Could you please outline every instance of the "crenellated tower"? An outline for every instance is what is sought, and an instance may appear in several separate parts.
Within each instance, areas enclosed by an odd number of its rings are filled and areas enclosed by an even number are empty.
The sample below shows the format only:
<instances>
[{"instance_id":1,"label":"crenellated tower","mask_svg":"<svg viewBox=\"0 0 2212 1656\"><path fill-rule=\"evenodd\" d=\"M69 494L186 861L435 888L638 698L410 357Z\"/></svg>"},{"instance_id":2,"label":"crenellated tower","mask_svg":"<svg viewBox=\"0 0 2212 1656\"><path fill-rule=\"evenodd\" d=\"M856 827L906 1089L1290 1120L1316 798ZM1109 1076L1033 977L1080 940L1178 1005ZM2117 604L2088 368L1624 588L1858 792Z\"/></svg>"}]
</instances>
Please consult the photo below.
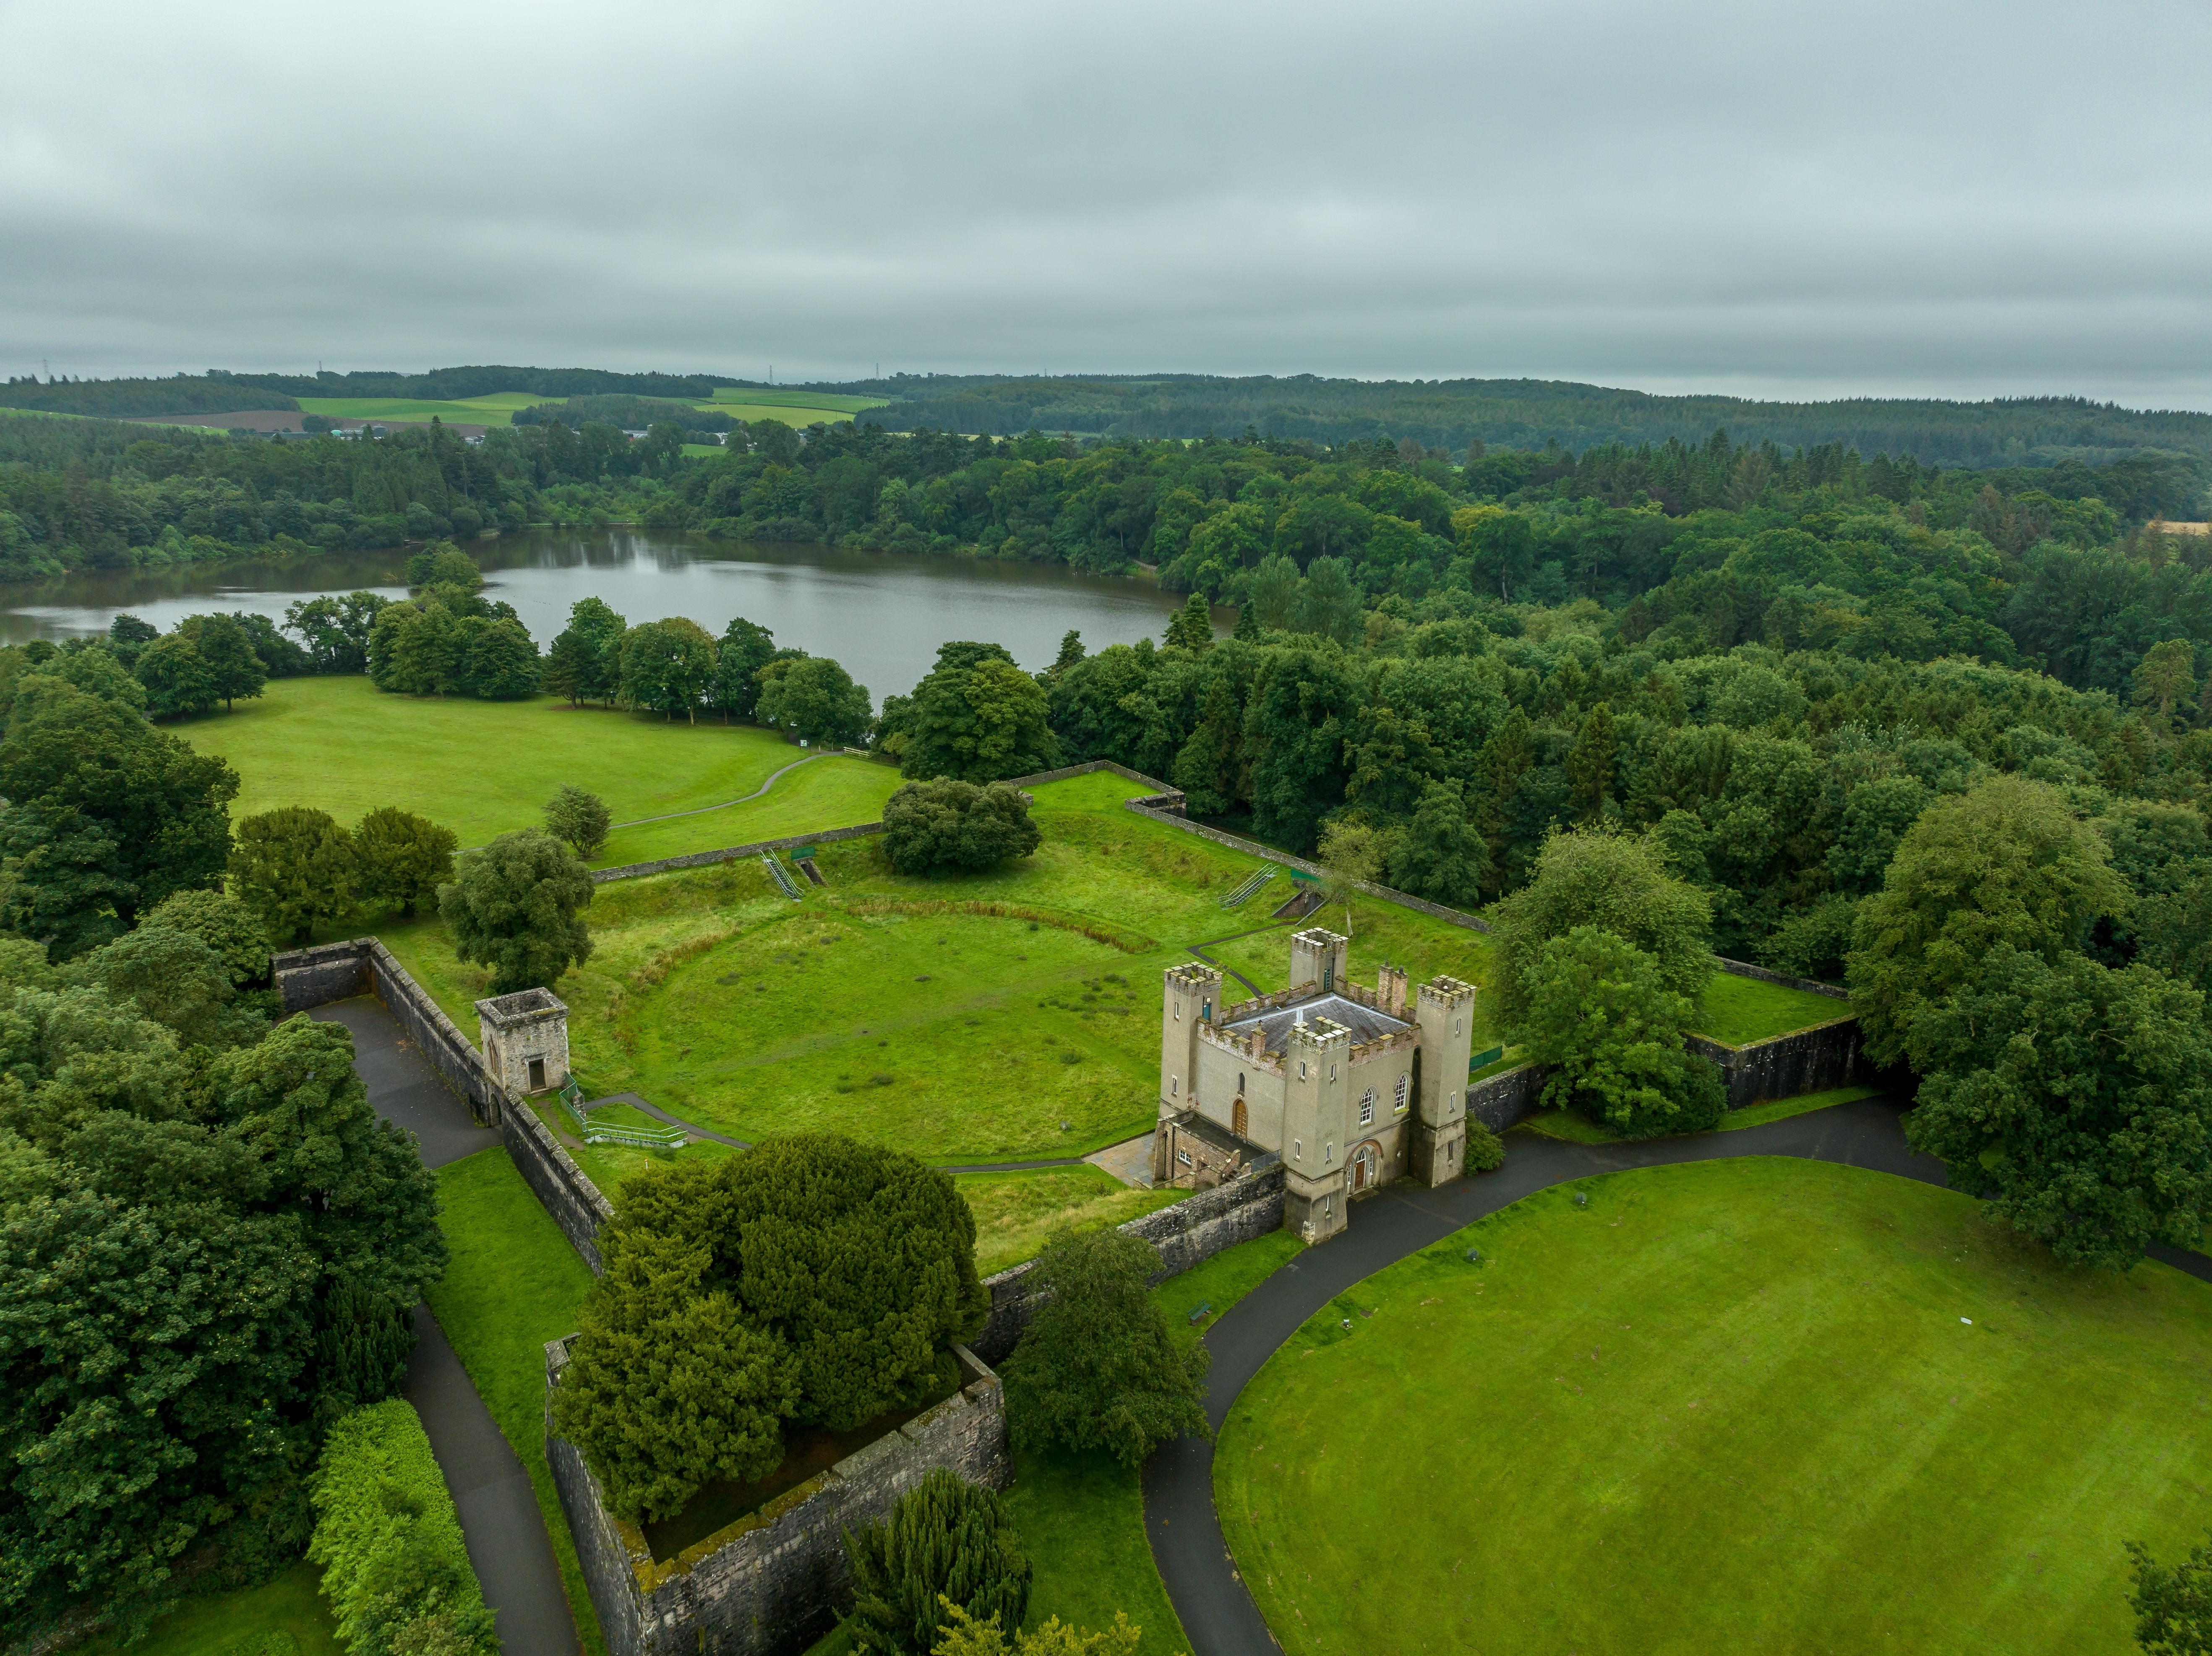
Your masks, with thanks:
<instances>
[{"instance_id":1,"label":"crenellated tower","mask_svg":"<svg viewBox=\"0 0 2212 1656\"><path fill-rule=\"evenodd\" d=\"M1326 1017L1317 1016L1289 1029L1285 1065L1285 1109L1282 1156L1286 1174L1285 1226L1312 1243L1339 1233L1348 1221L1345 1166L1357 1133L1349 1109L1350 1029Z\"/></svg>"},{"instance_id":2,"label":"crenellated tower","mask_svg":"<svg viewBox=\"0 0 2212 1656\"><path fill-rule=\"evenodd\" d=\"M1450 976L1440 976L1419 988L1413 1011L1419 1041L1417 1107L1410 1161L1411 1177L1433 1188L1464 1172L1466 1083L1469 1067L1475 987Z\"/></svg>"}]
</instances>

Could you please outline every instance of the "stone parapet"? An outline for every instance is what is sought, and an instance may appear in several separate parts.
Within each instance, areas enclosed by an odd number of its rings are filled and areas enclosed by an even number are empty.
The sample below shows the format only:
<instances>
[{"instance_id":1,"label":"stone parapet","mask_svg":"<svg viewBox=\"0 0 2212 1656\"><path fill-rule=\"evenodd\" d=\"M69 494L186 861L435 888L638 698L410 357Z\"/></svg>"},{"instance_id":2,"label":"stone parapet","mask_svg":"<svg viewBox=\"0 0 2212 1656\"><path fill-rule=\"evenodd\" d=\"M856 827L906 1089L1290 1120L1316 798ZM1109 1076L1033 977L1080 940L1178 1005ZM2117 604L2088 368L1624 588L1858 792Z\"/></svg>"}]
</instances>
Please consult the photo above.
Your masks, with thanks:
<instances>
[{"instance_id":1,"label":"stone parapet","mask_svg":"<svg viewBox=\"0 0 2212 1656\"><path fill-rule=\"evenodd\" d=\"M1687 1048L1717 1063L1723 1068L1729 1110L1746 1108L1771 1100L1788 1098L1846 1085L1861 1077L1861 1031L1856 1016L1846 1016L1761 1041L1733 1047L1696 1034L1685 1037Z\"/></svg>"},{"instance_id":2,"label":"stone parapet","mask_svg":"<svg viewBox=\"0 0 2212 1656\"><path fill-rule=\"evenodd\" d=\"M825 1635L850 1589L844 1532L885 1520L899 1498L933 1470L946 1468L973 1482L1002 1489L1012 1480L1002 1388L996 1374L967 1347L953 1347L963 1384L954 1395L669 1560L655 1562L641 1532L609 1511L601 1489L577 1447L555 1435L551 1402L569 1356L571 1336L546 1346L545 1450L610 1656L689 1656L703 1650L722 1656L781 1656L803 1650Z\"/></svg>"}]
</instances>

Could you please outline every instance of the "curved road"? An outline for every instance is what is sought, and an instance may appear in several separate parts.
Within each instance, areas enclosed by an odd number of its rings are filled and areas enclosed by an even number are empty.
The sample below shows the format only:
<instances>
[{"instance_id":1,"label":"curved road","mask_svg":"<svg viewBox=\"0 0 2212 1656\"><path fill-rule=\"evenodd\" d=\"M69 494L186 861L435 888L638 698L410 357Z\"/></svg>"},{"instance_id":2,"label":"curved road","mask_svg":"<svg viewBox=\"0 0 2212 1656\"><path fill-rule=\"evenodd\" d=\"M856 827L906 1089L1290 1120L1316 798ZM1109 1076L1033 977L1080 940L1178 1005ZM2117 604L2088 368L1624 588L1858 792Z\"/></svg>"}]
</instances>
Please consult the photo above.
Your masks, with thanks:
<instances>
[{"instance_id":1,"label":"curved road","mask_svg":"<svg viewBox=\"0 0 2212 1656\"><path fill-rule=\"evenodd\" d=\"M501 1647L514 1656L557 1656L581 1649L562 1580L530 1477L494 1420L427 1304L418 1302L415 1313L417 1340L403 1390L418 1412L458 1513L468 1555L495 1621ZM366 997L315 1008L308 1016L344 1026L354 1036L356 1063L377 1113L415 1135L425 1165L434 1168L501 1143L499 1134L473 1123L465 1103L448 1089L380 1002Z\"/></svg>"},{"instance_id":2,"label":"curved road","mask_svg":"<svg viewBox=\"0 0 2212 1656\"><path fill-rule=\"evenodd\" d=\"M1428 1191L1395 1185L1359 1203L1346 1231L1285 1265L1224 1313L1204 1337L1212 1353L1206 1412L1217 1435L1237 1395L1280 1345L1336 1294L1403 1258L1536 1191L1559 1182L1617 1171L1749 1156L1791 1156L1863 1167L1940 1186L1946 1183L1943 1164L1912 1149L1903 1135L1899 1101L1878 1098L1830 1107L1749 1129L1632 1143L1585 1145L1525 1133L1513 1137L1504 1168ZM1271 1656L1280 1649L1244 1586L1224 1542L1212 1501L1212 1442L1188 1437L1160 1447L1144 1468L1143 1501L1147 1538L1164 1583L1194 1651L1203 1656ZM2152 1257L2211 1282L2212 1259L2156 1247Z\"/></svg>"}]
</instances>

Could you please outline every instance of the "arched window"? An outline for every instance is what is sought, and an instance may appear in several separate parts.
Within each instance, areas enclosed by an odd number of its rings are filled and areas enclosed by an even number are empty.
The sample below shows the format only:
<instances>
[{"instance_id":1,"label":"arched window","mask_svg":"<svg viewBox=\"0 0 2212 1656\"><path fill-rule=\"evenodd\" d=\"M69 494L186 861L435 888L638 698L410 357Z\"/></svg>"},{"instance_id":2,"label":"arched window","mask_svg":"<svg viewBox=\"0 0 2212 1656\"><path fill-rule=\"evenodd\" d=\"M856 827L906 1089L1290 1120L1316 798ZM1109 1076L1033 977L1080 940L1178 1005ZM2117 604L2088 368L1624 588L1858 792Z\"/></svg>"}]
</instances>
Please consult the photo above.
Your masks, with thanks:
<instances>
[{"instance_id":1,"label":"arched window","mask_svg":"<svg viewBox=\"0 0 2212 1656\"><path fill-rule=\"evenodd\" d=\"M1360 1100L1358 1119L1361 1125L1373 1125L1376 1094L1373 1088L1368 1088L1363 1094Z\"/></svg>"}]
</instances>

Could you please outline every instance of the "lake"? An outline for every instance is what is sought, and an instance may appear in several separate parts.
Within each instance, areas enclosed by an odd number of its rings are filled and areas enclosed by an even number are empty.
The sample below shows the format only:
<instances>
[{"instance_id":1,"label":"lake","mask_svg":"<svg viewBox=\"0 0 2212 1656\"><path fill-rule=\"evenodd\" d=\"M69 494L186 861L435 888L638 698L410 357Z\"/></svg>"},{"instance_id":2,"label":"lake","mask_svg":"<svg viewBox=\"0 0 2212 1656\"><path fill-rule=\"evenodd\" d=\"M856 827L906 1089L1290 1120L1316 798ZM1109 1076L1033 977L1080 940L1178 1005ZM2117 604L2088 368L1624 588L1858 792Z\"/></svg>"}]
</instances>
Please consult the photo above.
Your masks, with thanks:
<instances>
[{"instance_id":1,"label":"lake","mask_svg":"<svg viewBox=\"0 0 2212 1656\"><path fill-rule=\"evenodd\" d=\"M1158 637L1182 600L1143 579L1088 574L1060 566L881 553L817 545L730 542L682 532L616 528L535 531L468 544L487 578L487 596L511 603L542 649L551 643L577 600L598 596L632 623L686 616L717 635L738 615L771 629L779 643L838 659L875 697L909 691L932 665L939 644L955 639L999 642L1030 671L1051 664L1065 631L1079 629L1088 649ZM82 571L51 580L0 584L0 644L105 632L116 614L131 613L167 631L185 616L216 610L261 612L281 622L286 606L301 598L366 588L404 598L404 550L313 554L135 571ZM1216 630L1224 630L1232 612L1220 612Z\"/></svg>"}]
</instances>

